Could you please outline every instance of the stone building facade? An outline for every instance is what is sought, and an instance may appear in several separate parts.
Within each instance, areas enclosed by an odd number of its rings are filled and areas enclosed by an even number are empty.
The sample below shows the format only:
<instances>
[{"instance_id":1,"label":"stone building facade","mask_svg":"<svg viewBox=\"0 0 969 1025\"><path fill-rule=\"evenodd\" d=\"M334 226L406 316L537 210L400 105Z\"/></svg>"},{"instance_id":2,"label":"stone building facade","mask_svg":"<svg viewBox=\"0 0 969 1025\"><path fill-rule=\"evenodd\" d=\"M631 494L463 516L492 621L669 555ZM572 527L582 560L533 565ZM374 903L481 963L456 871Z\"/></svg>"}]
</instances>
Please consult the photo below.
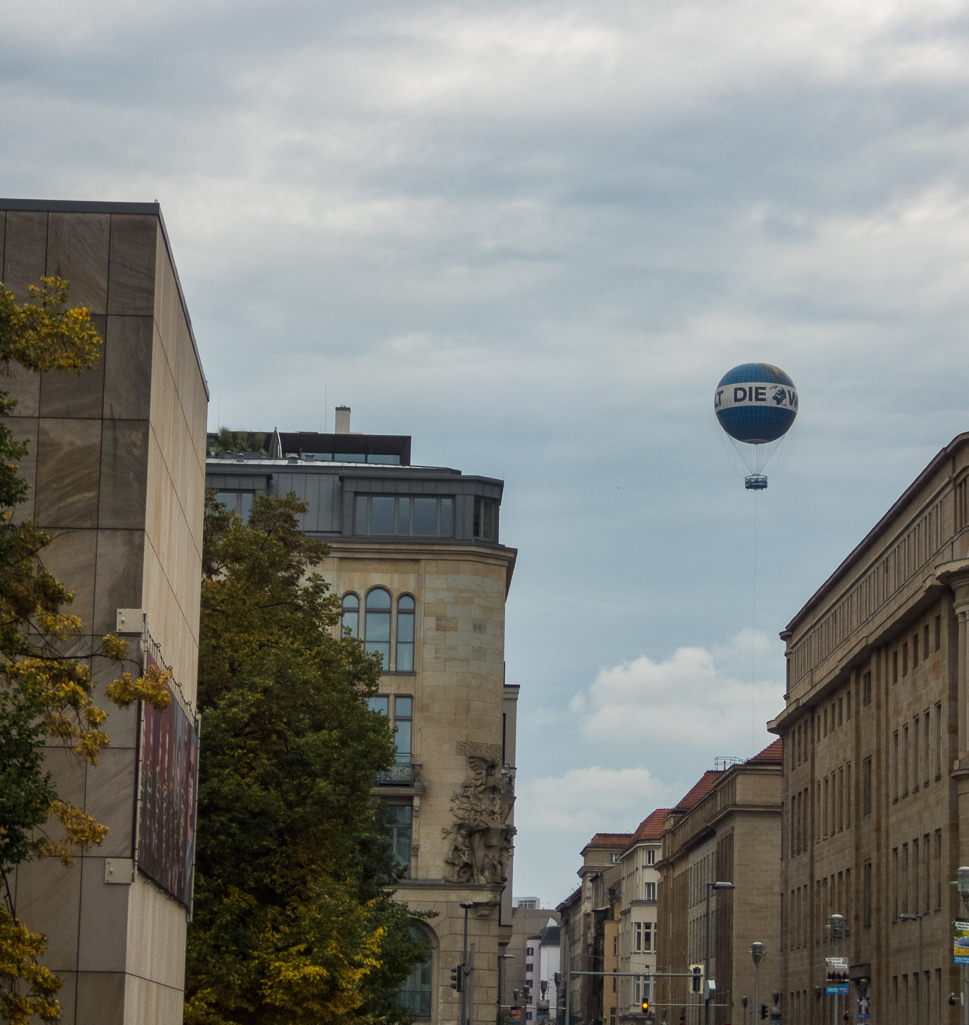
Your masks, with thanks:
<instances>
[{"instance_id":1,"label":"stone building facade","mask_svg":"<svg viewBox=\"0 0 969 1025\"><path fill-rule=\"evenodd\" d=\"M627 1022L641 1015L641 1002L645 999L652 1000L655 994L652 975L657 969L656 955L658 930L657 909L657 895L660 876L657 867L662 857L662 840L664 821L669 809L660 809L651 813L634 832L631 842L621 855L621 878L618 945L620 958L618 970L623 973L619 981L619 1017Z\"/></svg>"},{"instance_id":2,"label":"stone building facade","mask_svg":"<svg viewBox=\"0 0 969 1025\"><path fill-rule=\"evenodd\" d=\"M563 993L563 1002L567 994L569 1007L568 1025L581 1025L611 1018L617 1014L619 1002L618 984L613 991L612 980L604 981L607 960L610 972L619 971L618 926L622 853L633 839L632 834L603 834L595 835L582 850L583 865L578 871L581 881L580 888L556 908L562 917L560 934Z\"/></svg>"},{"instance_id":3,"label":"stone building facade","mask_svg":"<svg viewBox=\"0 0 969 1025\"><path fill-rule=\"evenodd\" d=\"M752 1007L757 987L760 1004L770 1003L769 996L778 987L780 930L777 909L780 869L782 743L777 741L753 758L705 774L677 806L668 813L664 823L658 911L658 972L683 973L705 961L709 926L710 978L716 982L716 993L710 998L709 1021L713 1025L744 1020L743 999ZM657 978L656 1018L683 1025L703 1025L706 1010L704 992L694 992L688 978ZM757 973L749 950L754 942L764 943L767 954ZM710 890L710 917L707 921L708 883L733 882L734 889Z\"/></svg>"},{"instance_id":4,"label":"stone building facade","mask_svg":"<svg viewBox=\"0 0 969 1025\"><path fill-rule=\"evenodd\" d=\"M788 669L786 707L770 727L784 739L784 833L781 854L782 988L786 1023L804 1025L831 1020L833 998L824 994L825 957L835 954L828 927L832 913L845 916L847 929L838 951L850 964L852 1012L858 995L868 995L872 1019L892 1025L915 1022L921 995L924 1022L957 1022L961 1008L949 1005L948 995L961 989L959 970L952 965L951 921L964 913L952 881L959 866L969 862L969 701L967 697L966 616L969 609L969 435L962 434L941 451L796 616L784 632ZM923 970L919 971L919 928L924 937Z\"/></svg>"},{"instance_id":5,"label":"stone building facade","mask_svg":"<svg viewBox=\"0 0 969 1025\"><path fill-rule=\"evenodd\" d=\"M464 990L466 1018L491 1025L498 1015L500 962L511 936L511 892L517 688L504 684L504 615L516 553L498 542L502 482L446 468L411 466L409 437L350 434L348 408L339 408L335 433L272 433L264 436L264 451L214 454L207 463L208 483L229 506L245 514L256 494L296 494L309 505L300 525L309 536L328 542L331 554L318 569L343 604L343 625L384 659L379 693L371 706L391 719L396 728L397 765L374 785L393 813L393 848L405 872L395 898L436 916L418 925L432 943L432 959L409 979L403 996L419 1019L452 1024L461 1020L462 997L450 987L451 970L463 962L465 929L474 954L474 972Z\"/></svg>"},{"instance_id":6,"label":"stone building facade","mask_svg":"<svg viewBox=\"0 0 969 1025\"><path fill-rule=\"evenodd\" d=\"M20 468L31 488L19 516L33 519L53 537L43 562L76 596L70 611L81 618L83 632L63 648L65 654L90 659L99 690L116 674L111 664L95 655L104 633L125 633L134 667L149 656L173 669L173 704L163 718L136 706L122 711L104 702L111 743L94 769L57 746L47 752L60 794L111 828L104 842L66 868L51 859L20 866L11 890L17 912L31 928L46 933L50 945L41 961L65 980L60 996L64 1021L77 1025L177 1025L182 1019L186 922L190 911L193 804L163 807L180 818L183 828L168 831L145 798L168 789L174 781L148 745L155 729L166 737L177 727L188 740L177 765L192 796L198 729L193 710L197 665L207 388L158 204L40 202L0 199L0 278L19 300L47 274L71 281L70 304L88 306L105 347L99 365L79 376L14 372L2 385L19 403L8 424L30 449Z\"/></svg>"}]
</instances>

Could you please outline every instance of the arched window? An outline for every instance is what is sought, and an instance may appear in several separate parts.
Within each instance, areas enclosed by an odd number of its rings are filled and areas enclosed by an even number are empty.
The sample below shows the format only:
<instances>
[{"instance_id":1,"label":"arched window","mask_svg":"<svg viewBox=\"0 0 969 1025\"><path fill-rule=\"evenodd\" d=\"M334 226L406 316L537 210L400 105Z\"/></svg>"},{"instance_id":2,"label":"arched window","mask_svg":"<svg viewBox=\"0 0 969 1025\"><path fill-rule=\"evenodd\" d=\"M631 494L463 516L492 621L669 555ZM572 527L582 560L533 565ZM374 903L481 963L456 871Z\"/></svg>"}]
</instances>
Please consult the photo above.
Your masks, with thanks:
<instances>
[{"instance_id":1,"label":"arched window","mask_svg":"<svg viewBox=\"0 0 969 1025\"><path fill-rule=\"evenodd\" d=\"M389 592L383 588L374 588L366 595L365 620L365 650L369 653L377 653L382 656L384 669L389 669L390 657L390 636L391 600Z\"/></svg>"},{"instance_id":2,"label":"arched window","mask_svg":"<svg viewBox=\"0 0 969 1025\"><path fill-rule=\"evenodd\" d=\"M424 940L427 944L427 953L424 961L417 965L405 981L400 992L400 998L405 1007L418 1019L427 1019L431 1017L432 1008L433 947L430 937L424 929L413 925L410 930L411 936L416 940Z\"/></svg>"},{"instance_id":3,"label":"arched window","mask_svg":"<svg viewBox=\"0 0 969 1025\"><path fill-rule=\"evenodd\" d=\"M359 637L359 600L358 596L352 593L348 593L343 596L342 603L341 634L347 627L350 631L350 636L355 637Z\"/></svg>"},{"instance_id":4,"label":"arched window","mask_svg":"<svg viewBox=\"0 0 969 1025\"><path fill-rule=\"evenodd\" d=\"M395 667L397 671L413 671L414 665L415 609L415 601L413 597L405 595L398 598L397 609L396 662Z\"/></svg>"}]
</instances>

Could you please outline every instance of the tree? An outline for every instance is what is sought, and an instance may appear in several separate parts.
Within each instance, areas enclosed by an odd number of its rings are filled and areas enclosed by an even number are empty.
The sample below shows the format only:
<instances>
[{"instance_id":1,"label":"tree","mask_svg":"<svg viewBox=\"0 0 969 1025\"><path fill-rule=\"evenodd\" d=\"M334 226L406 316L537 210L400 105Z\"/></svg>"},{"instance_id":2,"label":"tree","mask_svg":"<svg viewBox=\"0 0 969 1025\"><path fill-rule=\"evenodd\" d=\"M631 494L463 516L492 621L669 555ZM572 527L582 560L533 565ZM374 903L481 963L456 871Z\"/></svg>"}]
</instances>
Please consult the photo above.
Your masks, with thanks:
<instances>
[{"instance_id":1,"label":"tree","mask_svg":"<svg viewBox=\"0 0 969 1025\"><path fill-rule=\"evenodd\" d=\"M61 611L74 596L43 567L42 554L50 539L30 521L16 522L16 508L27 495L27 484L18 474L18 462L28 450L3 421L17 404L0 391L0 874L5 900L0 906L0 1016L15 1025L26 1025L34 1015L46 1023L59 1021L59 978L36 962L47 942L17 917L8 882L9 871L33 857L55 856L69 866L74 853L100 843L108 830L82 811L59 798L56 781L44 767L44 745L59 743L69 746L76 755L94 766L109 737L100 727L107 715L91 700L92 680L87 665L61 655L56 645L79 630L80 620ZM12 293L0 286L0 374L13 362L33 371L65 370L76 373L95 364L100 357L100 342L85 308L65 309L69 284L57 278L42 278L43 288L30 287L28 302L19 307ZM169 697L158 672L137 680L123 670L126 653L123 641L106 637L102 652L119 666L120 677L107 688L107 697L122 706L142 697L164 707ZM50 835L49 823L59 823L61 836Z\"/></svg>"},{"instance_id":2,"label":"tree","mask_svg":"<svg viewBox=\"0 0 969 1025\"><path fill-rule=\"evenodd\" d=\"M191 1025L266 1025L348 1021L407 1021L407 1013L396 998L397 988L425 951L410 936L411 916L385 892L396 877L378 807L369 794L375 774L393 763L393 740L387 719L369 710L365 698L375 692L381 664L350 637L334 637L340 606L312 567L326 555L326 547L299 532L297 516L306 509L293 495L283 498L256 497L248 524L208 495L204 539L198 704L204 726L199 786L194 915L188 942L185 1021Z\"/></svg>"}]
</instances>

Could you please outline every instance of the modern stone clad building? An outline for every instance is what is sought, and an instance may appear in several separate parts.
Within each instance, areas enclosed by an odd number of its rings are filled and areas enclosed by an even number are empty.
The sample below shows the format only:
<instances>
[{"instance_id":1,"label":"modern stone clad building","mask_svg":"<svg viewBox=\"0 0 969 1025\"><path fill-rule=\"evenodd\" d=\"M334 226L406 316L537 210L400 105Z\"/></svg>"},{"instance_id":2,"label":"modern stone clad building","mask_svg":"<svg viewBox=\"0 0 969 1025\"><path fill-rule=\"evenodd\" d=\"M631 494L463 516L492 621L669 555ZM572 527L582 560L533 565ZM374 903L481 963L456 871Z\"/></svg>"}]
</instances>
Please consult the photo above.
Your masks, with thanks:
<instances>
[{"instance_id":1,"label":"modern stone clad building","mask_svg":"<svg viewBox=\"0 0 969 1025\"><path fill-rule=\"evenodd\" d=\"M959 866L969 863L969 707L966 616L969 611L969 434L960 435L941 451L789 624L785 632L788 673L786 707L770 727L784 738L784 834L781 855L782 987L785 1023L803 1025L831 1020L833 998L824 994L825 957L835 953L828 926L832 914L844 915L848 929L838 951L850 964L852 1011L857 997L867 992L873 1021L901 1025L915 1021L921 996L923 1022L956 1022L961 1012L947 997L962 990L958 968L952 965L951 921L964 913L952 881ZM919 932L924 938L922 972L919 968Z\"/></svg>"},{"instance_id":2,"label":"modern stone clad building","mask_svg":"<svg viewBox=\"0 0 969 1025\"><path fill-rule=\"evenodd\" d=\"M499 1009L499 959L511 938L511 881L517 688L504 684L504 610L516 553L498 541L502 482L445 468L410 465L410 437L350 434L348 409L340 407L334 434L274 432L263 437L263 452L220 452L208 460L208 482L228 506L246 515L256 494L284 495L293 492L308 504L301 526L310 536L330 544L330 555L319 570L343 603L343 625L383 658L384 669L373 707L396 725L397 765L374 788L390 807L394 822L394 850L405 871L396 896L415 910L437 913L420 926L432 941L432 959L412 976L403 996L419 1019L443 1023L460 1022L462 1000L450 986L451 970L463 962L465 924L469 947L474 946L474 972L464 992L466 1014L472 1021L492 1025Z\"/></svg>"},{"instance_id":3,"label":"modern stone clad building","mask_svg":"<svg viewBox=\"0 0 969 1025\"><path fill-rule=\"evenodd\" d=\"M706 772L679 804L667 814L664 825L658 912L658 971L680 974L705 963L709 928L710 979L716 982L716 992L710 997L709 1022L714 1025L745 1020L743 1002L769 1004L779 976L779 931L777 896L780 877L781 795L782 743L778 740L754 757L719 770ZM706 1014L704 992L693 992L689 979L660 977L657 981L657 1013L671 1023L702 1025ZM750 952L753 942L763 943L767 954L757 974ZM707 885L716 882L733 883L734 889L711 890ZM707 921L707 892L710 896L710 917Z\"/></svg>"},{"instance_id":4,"label":"modern stone clad building","mask_svg":"<svg viewBox=\"0 0 969 1025\"><path fill-rule=\"evenodd\" d=\"M99 688L111 680L114 667L93 655L105 633L126 633L135 670L150 658L173 669L175 700L165 716L135 707L122 712L106 704L111 745L92 769L61 748L51 748L48 759L61 794L111 828L106 841L67 869L55 861L32 862L17 871L13 895L18 915L50 940L42 963L66 980L60 995L64 1022L73 1025L175 1025L182 1020L185 930L191 899L197 725L193 711L197 664L207 389L158 204L38 202L0 199L0 279L22 302L44 274L71 281L71 305L87 305L105 345L100 363L80 377L51 373L40 377L15 370L4 386L20 402L9 425L31 448L21 468L31 487L20 515L34 520L55 539L43 555L46 567L77 594L71 611L82 619L83 631L66 653L91 660ZM177 734L172 760L161 757L159 747ZM182 784L183 802L170 797L176 780Z\"/></svg>"}]
</instances>

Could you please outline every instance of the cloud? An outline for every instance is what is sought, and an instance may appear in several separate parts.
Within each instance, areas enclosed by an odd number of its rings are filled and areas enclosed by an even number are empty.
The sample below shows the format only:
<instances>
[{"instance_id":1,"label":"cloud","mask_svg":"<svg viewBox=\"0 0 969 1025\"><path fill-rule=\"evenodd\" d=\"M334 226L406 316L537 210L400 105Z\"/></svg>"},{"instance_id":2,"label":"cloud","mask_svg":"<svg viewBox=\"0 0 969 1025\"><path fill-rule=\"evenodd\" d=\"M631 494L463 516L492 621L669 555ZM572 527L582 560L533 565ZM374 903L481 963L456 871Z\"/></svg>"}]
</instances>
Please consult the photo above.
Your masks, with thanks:
<instances>
[{"instance_id":1,"label":"cloud","mask_svg":"<svg viewBox=\"0 0 969 1025\"><path fill-rule=\"evenodd\" d=\"M600 670L592 686L574 696L570 708L581 720L581 730L587 738L621 747L644 745L699 749L724 754L740 753L724 750L725 746L745 746L751 736L769 741L763 725L783 709L783 687L770 678L750 681L751 670L757 659L769 665L773 676L782 664L778 643L748 629L734 637L728 644L712 651L702 647L680 647L664 661L655 661L646 656ZM747 682L739 678L746 667Z\"/></svg>"}]
</instances>

